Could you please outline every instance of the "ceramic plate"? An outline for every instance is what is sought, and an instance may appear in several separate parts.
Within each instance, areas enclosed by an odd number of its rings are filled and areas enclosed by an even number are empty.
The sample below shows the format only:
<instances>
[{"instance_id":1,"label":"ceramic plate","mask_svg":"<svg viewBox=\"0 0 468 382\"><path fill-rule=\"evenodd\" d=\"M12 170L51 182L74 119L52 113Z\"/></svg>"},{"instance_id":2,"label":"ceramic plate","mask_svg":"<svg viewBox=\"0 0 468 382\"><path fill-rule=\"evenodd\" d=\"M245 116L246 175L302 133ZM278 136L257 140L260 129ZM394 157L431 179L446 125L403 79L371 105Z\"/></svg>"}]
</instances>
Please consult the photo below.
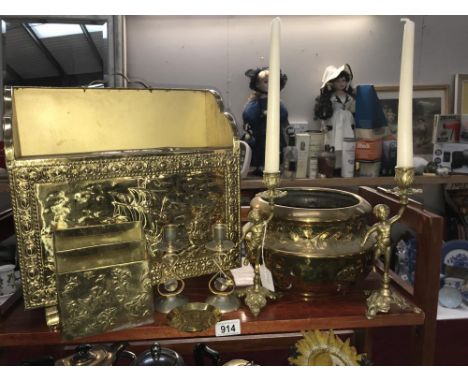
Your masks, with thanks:
<instances>
[{"instance_id":1,"label":"ceramic plate","mask_svg":"<svg viewBox=\"0 0 468 382\"><path fill-rule=\"evenodd\" d=\"M443 246L442 253L442 273L445 273L445 266L448 266L460 268L464 268L468 269L468 240L454 240L446 242Z\"/></svg>"}]
</instances>

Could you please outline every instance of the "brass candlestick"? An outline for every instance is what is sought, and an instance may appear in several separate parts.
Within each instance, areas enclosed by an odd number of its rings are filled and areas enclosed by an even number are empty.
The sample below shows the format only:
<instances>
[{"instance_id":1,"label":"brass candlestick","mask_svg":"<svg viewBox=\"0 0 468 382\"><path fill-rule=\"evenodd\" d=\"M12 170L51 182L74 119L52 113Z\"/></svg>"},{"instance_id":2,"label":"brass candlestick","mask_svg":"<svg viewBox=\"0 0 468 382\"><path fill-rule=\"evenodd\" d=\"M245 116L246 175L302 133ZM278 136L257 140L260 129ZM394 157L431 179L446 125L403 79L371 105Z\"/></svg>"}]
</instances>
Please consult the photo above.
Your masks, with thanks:
<instances>
[{"instance_id":1,"label":"brass candlestick","mask_svg":"<svg viewBox=\"0 0 468 382\"><path fill-rule=\"evenodd\" d=\"M408 200L411 195L415 194L422 193L422 189L415 189L411 187L414 181L414 167L395 167L395 176L394 178L397 185L391 192L396 195L400 198L400 203L405 206L408 204Z\"/></svg>"},{"instance_id":2,"label":"brass candlestick","mask_svg":"<svg viewBox=\"0 0 468 382\"><path fill-rule=\"evenodd\" d=\"M407 206L410 195L421 192L421 190L411 188L414 178L414 168L397 167L395 177L397 185L391 192L399 197L401 206L398 213L394 216L389 218L389 207L384 204L379 204L374 207L373 211L378 220L366 233L361 244L361 248L363 248L372 234L376 234L376 240L374 244L374 262L383 256L384 258L384 271L380 289L373 292L367 300L367 308L366 317L370 319L374 318L378 312L387 313L392 305L396 305L403 310L412 310L419 314L420 309L406 301L401 295L390 289L390 275L389 277L391 254L391 226L401 218Z\"/></svg>"},{"instance_id":3,"label":"brass candlestick","mask_svg":"<svg viewBox=\"0 0 468 382\"><path fill-rule=\"evenodd\" d=\"M215 263L219 270L210 280L208 284L209 290L214 294L206 299L206 303L215 307L218 308L221 313L225 313L237 310L240 306L240 300L234 293L235 287L234 278L224 271L222 265L226 259L228 251L234 248L234 244L231 240L226 240L226 234L227 228L226 224L218 223L213 224L213 240L206 244L206 248L214 253L215 257Z\"/></svg>"},{"instance_id":4,"label":"brass candlestick","mask_svg":"<svg viewBox=\"0 0 468 382\"><path fill-rule=\"evenodd\" d=\"M187 304L189 299L181 294L185 287L185 282L177 276L175 270L179 257L178 252L182 250L184 245L181 243L177 242L177 225L173 224L167 224L164 228L164 240L158 244L157 249L166 253L162 256L163 268L172 277L169 281L157 285L157 290L160 295L162 295L155 300L155 310L166 314L176 307Z\"/></svg>"},{"instance_id":5,"label":"brass candlestick","mask_svg":"<svg viewBox=\"0 0 468 382\"><path fill-rule=\"evenodd\" d=\"M254 316L257 316L262 308L266 306L268 299L275 299L279 296L274 292L266 288L261 285L260 268L261 254L266 227L268 223L273 217L274 201L276 198L285 196L287 192L278 190L280 179L280 173L264 173L263 180L268 190L258 194L268 201L271 207L270 215L266 218L262 216L258 208L253 208L249 213L248 217L250 226L244 236L249 261L254 265L254 276L253 285L237 292L239 297L245 297L244 301L251 311Z\"/></svg>"},{"instance_id":6,"label":"brass candlestick","mask_svg":"<svg viewBox=\"0 0 468 382\"><path fill-rule=\"evenodd\" d=\"M287 192L278 190L278 187L280 183L280 172L273 173L263 173L263 182L268 190L259 194L262 198L268 200L271 206L275 205L274 204L274 199L286 196Z\"/></svg>"}]
</instances>

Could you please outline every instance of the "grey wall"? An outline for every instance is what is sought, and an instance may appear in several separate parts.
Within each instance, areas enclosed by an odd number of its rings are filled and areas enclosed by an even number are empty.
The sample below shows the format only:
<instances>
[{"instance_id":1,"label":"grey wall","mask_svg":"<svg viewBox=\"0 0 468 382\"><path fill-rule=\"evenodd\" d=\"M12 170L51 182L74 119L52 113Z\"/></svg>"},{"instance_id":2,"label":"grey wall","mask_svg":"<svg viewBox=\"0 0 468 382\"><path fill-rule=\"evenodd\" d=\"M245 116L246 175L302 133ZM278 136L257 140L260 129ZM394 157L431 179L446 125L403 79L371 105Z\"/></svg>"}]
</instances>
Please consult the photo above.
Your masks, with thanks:
<instances>
[{"instance_id":1,"label":"grey wall","mask_svg":"<svg viewBox=\"0 0 468 382\"><path fill-rule=\"evenodd\" d=\"M249 94L248 82L243 73L250 68L268 65L270 16L127 16L127 61L129 77L143 80L153 86L212 87L220 91L227 106L241 126L241 112ZM312 121L312 108L321 84L322 73L327 65L338 65L348 62L354 71L354 85L369 83L377 85L397 85L399 81L400 57L403 26L399 16L283 16L282 23L281 67L290 79L282 93L282 99L289 111L291 122ZM416 24L414 84L452 84L454 73L468 73L468 50L465 45L468 40L468 16L411 16Z\"/></svg>"}]
</instances>

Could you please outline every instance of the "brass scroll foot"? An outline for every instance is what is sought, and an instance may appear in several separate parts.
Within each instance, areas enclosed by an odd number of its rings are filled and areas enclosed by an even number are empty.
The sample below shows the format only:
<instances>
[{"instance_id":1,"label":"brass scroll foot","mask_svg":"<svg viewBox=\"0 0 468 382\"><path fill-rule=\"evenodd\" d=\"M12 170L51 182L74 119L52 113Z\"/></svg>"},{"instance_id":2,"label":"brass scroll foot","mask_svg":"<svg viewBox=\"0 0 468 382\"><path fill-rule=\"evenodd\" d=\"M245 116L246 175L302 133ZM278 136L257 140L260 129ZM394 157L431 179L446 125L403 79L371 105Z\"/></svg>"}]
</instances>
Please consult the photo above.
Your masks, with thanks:
<instances>
[{"instance_id":1,"label":"brass scroll foot","mask_svg":"<svg viewBox=\"0 0 468 382\"><path fill-rule=\"evenodd\" d=\"M267 289L260 285L254 284L255 285L237 291L237 295L240 297L245 297L244 301L254 316L257 317L261 310L265 307L267 303L267 299L276 300L280 295Z\"/></svg>"},{"instance_id":2,"label":"brass scroll foot","mask_svg":"<svg viewBox=\"0 0 468 382\"><path fill-rule=\"evenodd\" d=\"M373 292L367 299L367 304L366 319L374 319L378 312L388 313L392 305L396 305L400 310L405 311L412 311L415 313L421 313L421 309L410 303L405 298L394 291L391 291L390 289L381 288L381 289Z\"/></svg>"}]
</instances>

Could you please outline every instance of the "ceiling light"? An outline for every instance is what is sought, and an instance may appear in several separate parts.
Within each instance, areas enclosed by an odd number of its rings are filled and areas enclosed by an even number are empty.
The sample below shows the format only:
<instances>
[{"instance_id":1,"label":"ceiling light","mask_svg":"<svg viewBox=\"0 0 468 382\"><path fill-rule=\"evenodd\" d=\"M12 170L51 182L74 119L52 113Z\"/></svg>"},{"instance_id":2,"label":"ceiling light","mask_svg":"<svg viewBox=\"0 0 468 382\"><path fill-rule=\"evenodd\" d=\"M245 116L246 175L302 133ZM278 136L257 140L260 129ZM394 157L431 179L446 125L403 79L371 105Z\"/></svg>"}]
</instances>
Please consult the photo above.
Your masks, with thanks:
<instances>
[{"instance_id":1,"label":"ceiling light","mask_svg":"<svg viewBox=\"0 0 468 382\"><path fill-rule=\"evenodd\" d=\"M87 30L91 33L96 32L102 32L103 38L103 39L107 39L107 23L105 23L101 25L95 24L87 24L86 26Z\"/></svg>"},{"instance_id":2,"label":"ceiling light","mask_svg":"<svg viewBox=\"0 0 468 382\"><path fill-rule=\"evenodd\" d=\"M31 23L29 24L39 38L42 39L54 37L64 36L77 34L81 34L82 30L78 24L64 24L48 23L44 24L36 23Z\"/></svg>"}]
</instances>

